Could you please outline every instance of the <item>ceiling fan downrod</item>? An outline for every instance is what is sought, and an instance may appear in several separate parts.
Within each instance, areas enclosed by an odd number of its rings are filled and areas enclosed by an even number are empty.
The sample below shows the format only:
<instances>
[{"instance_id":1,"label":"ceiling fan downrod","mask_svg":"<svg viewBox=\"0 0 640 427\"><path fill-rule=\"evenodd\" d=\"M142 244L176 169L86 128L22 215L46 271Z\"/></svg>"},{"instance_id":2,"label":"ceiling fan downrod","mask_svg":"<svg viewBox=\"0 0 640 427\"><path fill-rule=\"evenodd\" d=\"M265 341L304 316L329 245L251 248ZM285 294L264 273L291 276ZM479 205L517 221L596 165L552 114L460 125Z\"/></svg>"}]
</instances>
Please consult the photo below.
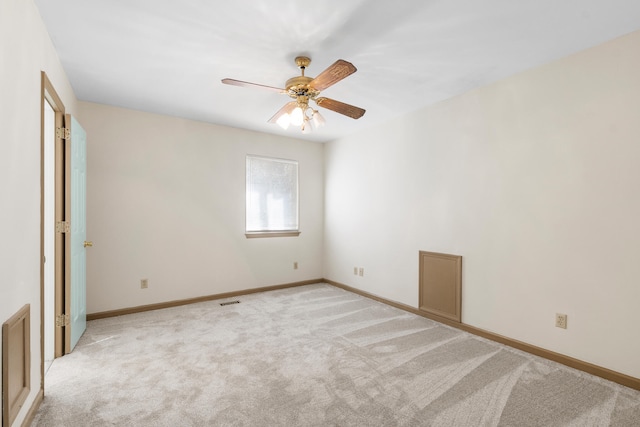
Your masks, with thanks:
<instances>
[{"instance_id":1,"label":"ceiling fan downrod","mask_svg":"<svg viewBox=\"0 0 640 427\"><path fill-rule=\"evenodd\" d=\"M299 56L295 58L295 62L298 67L301 71L301 76L304 76L304 73L307 66L309 66L311 59L307 57L303 56Z\"/></svg>"}]
</instances>

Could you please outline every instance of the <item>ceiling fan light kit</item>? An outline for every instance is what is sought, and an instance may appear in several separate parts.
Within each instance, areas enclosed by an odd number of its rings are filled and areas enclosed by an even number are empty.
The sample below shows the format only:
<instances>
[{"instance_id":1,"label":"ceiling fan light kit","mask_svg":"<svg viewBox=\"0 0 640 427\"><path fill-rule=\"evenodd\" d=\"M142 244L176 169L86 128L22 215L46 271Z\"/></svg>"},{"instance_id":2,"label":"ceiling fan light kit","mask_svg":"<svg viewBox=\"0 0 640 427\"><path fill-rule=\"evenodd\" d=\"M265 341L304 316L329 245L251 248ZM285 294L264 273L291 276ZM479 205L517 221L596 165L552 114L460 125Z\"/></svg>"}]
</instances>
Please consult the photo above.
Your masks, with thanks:
<instances>
[{"instance_id":1,"label":"ceiling fan light kit","mask_svg":"<svg viewBox=\"0 0 640 427\"><path fill-rule=\"evenodd\" d=\"M366 110L331 99L319 96L320 92L357 71L354 65L342 59L337 61L326 69L315 78L305 76L305 69L311 62L310 58L303 56L295 57L296 64L301 71L301 75L288 79L284 89L226 78L221 83L244 87L255 87L279 92L287 95L295 100L284 105L268 122L277 124L285 130L291 125L301 128L302 133L308 133L324 125L326 121L319 111L309 106L309 102L313 101L319 106L355 119L362 117Z\"/></svg>"}]
</instances>

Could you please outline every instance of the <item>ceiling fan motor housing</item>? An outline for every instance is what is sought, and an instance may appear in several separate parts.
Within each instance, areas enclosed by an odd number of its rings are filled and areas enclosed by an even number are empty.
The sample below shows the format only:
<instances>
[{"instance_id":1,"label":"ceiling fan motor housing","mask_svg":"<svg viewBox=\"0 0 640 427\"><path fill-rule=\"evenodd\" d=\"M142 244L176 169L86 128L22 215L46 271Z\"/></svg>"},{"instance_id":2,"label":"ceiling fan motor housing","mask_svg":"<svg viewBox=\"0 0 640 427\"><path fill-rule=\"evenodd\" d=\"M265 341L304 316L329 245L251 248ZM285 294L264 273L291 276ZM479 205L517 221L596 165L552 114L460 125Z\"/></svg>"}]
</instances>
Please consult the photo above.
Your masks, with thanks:
<instances>
[{"instance_id":1,"label":"ceiling fan motor housing","mask_svg":"<svg viewBox=\"0 0 640 427\"><path fill-rule=\"evenodd\" d=\"M309 83L314 79L309 77L303 76L297 76L287 80L286 84L286 88L287 94L291 97L295 99L299 96L306 96L312 99L316 97L320 92L310 87Z\"/></svg>"}]
</instances>

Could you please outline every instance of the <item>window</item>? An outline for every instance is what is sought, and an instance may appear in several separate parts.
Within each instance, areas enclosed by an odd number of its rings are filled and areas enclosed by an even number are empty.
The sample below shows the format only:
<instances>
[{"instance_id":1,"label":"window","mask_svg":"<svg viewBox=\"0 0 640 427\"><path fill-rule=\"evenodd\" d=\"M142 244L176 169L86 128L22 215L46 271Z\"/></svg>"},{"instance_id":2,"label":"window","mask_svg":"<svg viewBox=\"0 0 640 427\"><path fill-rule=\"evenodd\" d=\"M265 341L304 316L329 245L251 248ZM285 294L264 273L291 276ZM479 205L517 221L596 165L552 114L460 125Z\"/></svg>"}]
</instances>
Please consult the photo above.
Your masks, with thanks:
<instances>
[{"instance_id":1,"label":"window","mask_svg":"<svg viewBox=\"0 0 640 427\"><path fill-rule=\"evenodd\" d=\"M268 237L295 236L299 235L298 222L298 165L297 161L254 156L249 155L246 159L246 237Z\"/></svg>"}]
</instances>

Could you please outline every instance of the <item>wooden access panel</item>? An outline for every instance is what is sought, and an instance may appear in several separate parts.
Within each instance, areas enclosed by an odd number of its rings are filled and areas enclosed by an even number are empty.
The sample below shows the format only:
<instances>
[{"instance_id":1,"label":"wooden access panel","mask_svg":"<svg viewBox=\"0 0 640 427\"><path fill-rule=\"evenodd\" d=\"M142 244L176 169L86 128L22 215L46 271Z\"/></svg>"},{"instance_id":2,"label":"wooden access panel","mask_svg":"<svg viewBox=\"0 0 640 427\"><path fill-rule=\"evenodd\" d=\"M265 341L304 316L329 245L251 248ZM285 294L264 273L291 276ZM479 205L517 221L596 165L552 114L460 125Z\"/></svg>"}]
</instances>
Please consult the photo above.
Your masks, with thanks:
<instances>
[{"instance_id":1,"label":"wooden access panel","mask_svg":"<svg viewBox=\"0 0 640 427\"><path fill-rule=\"evenodd\" d=\"M433 252L419 251L419 310L434 314L454 321L461 322L461 290L462 260L461 256Z\"/></svg>"},{"instance_id":2,"label":"wooden access panel","mask_svg":"<svg viewBox=\"0 0 640 427\"><path fill-rule=\"evenodd\" d=\"M2 387L3 411L2 418L4 426L10 426L24 403L30 391L30 371L31 367L30 356L30 305L27 304L2 325Z\"/></svg>"}]
</instances>

